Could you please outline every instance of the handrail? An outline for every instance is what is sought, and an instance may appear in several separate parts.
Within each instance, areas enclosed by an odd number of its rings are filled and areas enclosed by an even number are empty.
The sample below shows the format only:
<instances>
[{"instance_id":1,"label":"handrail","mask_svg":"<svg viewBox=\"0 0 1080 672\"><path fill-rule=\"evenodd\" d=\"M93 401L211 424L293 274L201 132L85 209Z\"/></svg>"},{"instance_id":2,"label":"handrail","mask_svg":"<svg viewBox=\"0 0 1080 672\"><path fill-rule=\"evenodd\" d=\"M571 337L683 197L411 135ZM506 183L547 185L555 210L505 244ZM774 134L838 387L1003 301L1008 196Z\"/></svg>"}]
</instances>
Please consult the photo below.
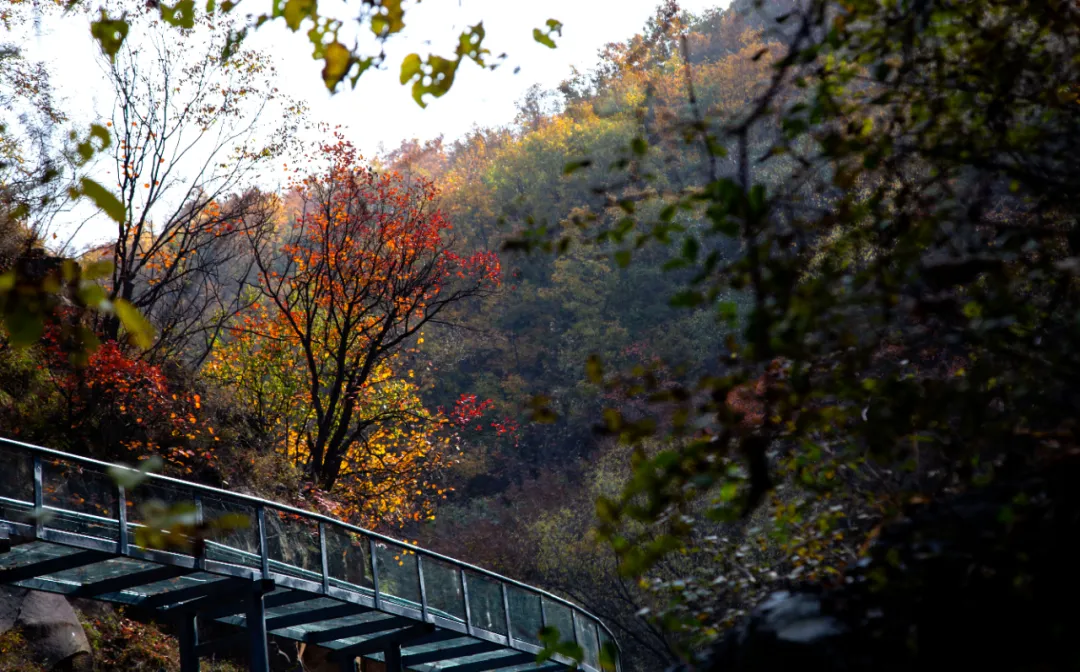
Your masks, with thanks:
<instances>
[{"instance_id":1,"label":"handrail","mask_svg":"<svg viewBox=\"0 0 1080 672\"><path fill-rule=\"evenodd\" d=\"M167 476L155 474L145 474L147 480L179 486L230 500L236 500L260 507L278 510L318 522L327 523L403 549L441 561L461 569L486 576L504 584L511 585L569 608L572 614L579 613L589 618L605 631L618 651L619 643L610 628L598 617L574 603L541 589L491 571L424 548L323 515L241 493L232 492ZM7 438L0 436L0 445L6 444L33 454L44 455L101 469L124 468L136 473L143 473L127 465L109 463ZM577 638L576 627L573 636Z\"/></svg>"}]
</instances>

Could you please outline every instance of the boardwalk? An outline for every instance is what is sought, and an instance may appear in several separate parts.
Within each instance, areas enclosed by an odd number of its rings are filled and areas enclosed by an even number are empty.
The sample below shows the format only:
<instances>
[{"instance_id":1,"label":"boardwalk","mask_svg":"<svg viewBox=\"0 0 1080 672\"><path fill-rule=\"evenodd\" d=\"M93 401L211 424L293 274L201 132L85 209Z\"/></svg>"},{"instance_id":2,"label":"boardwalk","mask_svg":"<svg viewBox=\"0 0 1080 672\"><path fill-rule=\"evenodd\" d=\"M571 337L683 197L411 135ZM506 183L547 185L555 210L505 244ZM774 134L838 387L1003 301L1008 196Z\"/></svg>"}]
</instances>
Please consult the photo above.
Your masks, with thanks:
<instances>
[{"instance_id":1,"label":"boardwalk","mask_svg":"<svg viewBox=\"0 0 1080 672\"><path fill-rule=\"evenodd\" d=\"M539 665L535 661L542 648L538 633L544 625L557 627L563 640L573 638L584 651L583 669L600 672L602 651L611 652L618 667L616 642L604 623L577 606L548 593L476 567L325 517L256 498L153 475L129 492L110 477L105 463L0 438L0 583L127 605L179 625L182 672L199 670L199 657L231 647L246 651L252 672L268 671L267 634L334 649L332 657L350 672L358 655L384 661L389 671L463 672L559 670L574 666L574 660L559 655ZM239 524L203 544L139 543L156 531L143 520L148 502L191 503L193 523L229 519ZM199 642L199 623L209 620L236 626L234 636Z\"/></svg>"}]
</instances>

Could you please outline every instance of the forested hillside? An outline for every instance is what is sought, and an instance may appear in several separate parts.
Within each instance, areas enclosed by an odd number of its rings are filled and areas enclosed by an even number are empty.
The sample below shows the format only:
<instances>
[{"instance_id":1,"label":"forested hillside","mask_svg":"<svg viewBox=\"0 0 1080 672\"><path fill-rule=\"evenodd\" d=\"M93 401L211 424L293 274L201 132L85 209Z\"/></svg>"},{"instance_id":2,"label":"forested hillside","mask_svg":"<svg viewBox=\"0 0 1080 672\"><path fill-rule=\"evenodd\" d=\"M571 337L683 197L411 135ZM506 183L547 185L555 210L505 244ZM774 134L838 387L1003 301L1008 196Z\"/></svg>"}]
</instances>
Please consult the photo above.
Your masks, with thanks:
<instances>
[{"instance_id":1,"label":"forested hillside","mask_svg":"<svg viewBox=\"0 0 1080 672\"><path fill-rule=\"evenodd\" d=\"M717 327L713 309L672 306L689 273L664 268L673 253L659 246L634 251L632 264L609 245L589 245L579 227L616 227L630 214L614 201L639 190L617 166L636 159L630 147L643 133L654 150L636 170L654 172L653 191L675 191L694 184L708 164L704 151L685 142L676 129L695 115L716 120L744 108L767 83L781 45L764 34L762 15L747 5L689 17L671 3L661 6L642 34L605 49L595 70L568 80L557 91L530 90L513 124L498 129L479 128L458 141L408 142L381 157L382 165L416 179L431 179L442 188L438 203L451 220L459 243L502 250L503 286L479 306L462 307L450 324L431 327L425 347L432 362L430 398L444 404L462 389L492 401L497 413L511 413L516 431L477 438L446 476L454 489L431 525L418 533L422 542L558 589L617 622L635 661L646 669L676 661L665 638L636 615L652 601L637 584L616 576L614 558L592 539L593 503L599 495L613 496L629 475L629 452L596 431L604 408L614 406L631 415L644 409L643 400L595 384L585 364L592 356L614 370L659 366L656 375L695 376L718 373L726 339L739 330ZM531 225L567 234L570 245L558 255L519 252L520 232ZM548 422L535 422L537 397L542 397ZM737 244L716 249L727 260L738 254ZM696 104L689 105L687 76L692 78ZM588 164L568 173L566 165L587 160ZM719 169L730 174L732 161L724 160ZM777 15L780 6L763 8Z\"/></svg>"},{"instance_id":2,"label":"forested hillside","mask_svg":"<svg viewBox=\"0 0 1080 672\"><path fill-rule=\"evenodd\" d=\"M122 3L88 13L114 104L108 119L71 119L51 89L49 69L28 59L13 36L0 55L0 297L0 435L257 495L337 517L515 577L575 601L607 622L621 642L623 671L761 669L789 664L824 640L824 669L928 669L954 603L998 605L962 613L981 629L1023 627L1045 661L1068 648L1067 630L1050 613L1076 589L1047 548L1076 531L1068 484L1077 453L1080 146L1080 15L1073 4L1051 0L880 2L873 0L740 0L695 15L666 0L638 34L611 44L554 89L529 88L512 119L456 137L405 141L375 157L363 157L341 129L314 122L310 103L282 93L273 58L241 39L272 19L308 33L327 88L337 92L387 57L346 43L315 2L289 2L244 20L227 7ZM100 651L100 669L129 669L136 658L177 670L168 631L111 614L83 615ZM493 66L482 23L465 29L452 56L405 57L399 78L420 105L451 91L458 66ZM358 21L380 43L405 30L408 2L364 0ZM0 17L11 36L59 7L0 1ZM109 232L102 244L78 251L69 242L87 224ZM551 650L582 657L566 632L545 632ZM533 38L555 48L563 25L553 19ZM149 645L130 654L118 642L135 630ZM770 618L810 619L785 633ZM264 176L282 171L287 184L271 190ZM0 638L0 656L22 639Z\"/></svg>"}]
</instances>

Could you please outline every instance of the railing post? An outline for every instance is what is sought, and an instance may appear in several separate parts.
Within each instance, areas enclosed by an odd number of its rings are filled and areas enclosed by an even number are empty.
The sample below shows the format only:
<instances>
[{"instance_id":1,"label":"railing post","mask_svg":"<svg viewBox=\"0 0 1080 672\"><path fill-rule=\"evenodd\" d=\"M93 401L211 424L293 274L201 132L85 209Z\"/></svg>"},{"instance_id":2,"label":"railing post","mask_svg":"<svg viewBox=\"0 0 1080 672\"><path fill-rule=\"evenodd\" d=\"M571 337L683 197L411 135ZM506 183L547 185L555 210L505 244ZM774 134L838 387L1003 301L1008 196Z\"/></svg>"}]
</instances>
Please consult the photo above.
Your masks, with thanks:
<instances>
[{"instance_id":1,"label":"railing post","mask_svg":"<svg viewBox=\"0 0 1080 672\"><path fill-rule=\"evenodd\" d=\"M129 549L129 540L127 518L127 512L126 489L123 485L118 484L116 490L117 500L118 540L118 554L127 556Z\"/></svg>"},{"instance_id":2,"label":"railing post","mask_svg":"<svg viewBox=\"0 0 1080 672\"><path fill-rule=\"evenodd\" d=\"M592 621L592 629L594 637L597 655L597 669L601 667L600 663L603 653L603 649L599 635L600 625L598 621Z\"/></svg>"},{"instance_id":3,"label":"railing post","mask_svg":"<svg viewBox=\"0 0 1080 672\"><path fill-rule=\"evenodd\" d=\"M328 595L329 589L328 558L326 536L326 526L323 521L319 521L318 526L322 583L323 593Z\"/></svg>"},{"instance_id":4,"label":"railing post","mask_svg":"<svg viewBox=\"0 0 1080 672\"><path fill-rule=\"evenodd\" d=\"M259 548L261 565L262 579L269 579L269 563L266 534L265 507L259 505L256 510Z\"/></svg>"},{"instance_id":5,"label":"railing post","mask_svg":"<svg viewBox=\"0 0 1080 672\"><path fill-rule=\"evenodd\" d=\"M420 594L422 622L428 622L428 607L425 581L423 569L423 557L420 553L416 553L418 581Z\"/></svg>"},{"instance_id":6,"label":"railing post","mask_svg":"<svg viewBox=\"0 0 1080 672\"><path fill-rule=\"evenodd\" d=\"M199 672L200 666L198 656L197 616L195 612L187 612L182 615L179 637L180 672Z\"/></svg>"},{"instance_id":7,"label":"railing post","mask_svg":"<svg viewBox=\"0 0 1080 672\"><path fill-rule=\"evenodd\" d=\"M250 672L269 672L269 661L265 613L262 588L258 583L254 583L248 593L245 626L248 632L249 666Z\"/></svg>"},{"instance_id":8,"label":"railing post","mask_svg":"<svg viewBox=\"0 0 1080 672\"><path fill-rule=\"evenodd\" d=\"M370 562L372 573L374 600L374 606L376 610L381 610L381 605L380 588L376 547L375 539L369 538L369 548Z\"/></svg>"},{"instance_id":9,"label":"railing post","mask_svg":"<svg viewBox=\"0 0 1080 672\"><path fill-rule=\"evenodd\" d=\"M462 592L463 596L465 618L467 630L467 634L471 636L474 634L471 615L471 610L469 597L468 584L466 576L466 572L463 567L460 571Z\"/></svg>"},{"instance_id":10,"label":"railing post","mask_svg":"<svg viewBox=\"0 0 1080 672\"><path fill-rule=\"evenodd\" d=\"M578 631L578 617L576 609L571 608L572 623L573 637L575 645L582 646L579 640Z\"/></svg>"},{"instance_id":11,"label":"railing post","mask_svg":"<svg viewBox=\"0 0 1080 672\"><path fill-rule=\"evenodd\" d=\"M539 595L541 616L541 628L546 630L547 626L547 613L545 604L545 600L543 595Z\"/></svg>"},{"instance_id":12,"label":"railing post","mask_svg":"<svg viewBox=\"0 0 1080 672\"><path fill-rule=\"evenodd\" d=\"M505 583L500 583L502 600L504 609L506 633L507 633L507 643L510 648L514 648L513 644L512 623L508 599L508 591Z\"/></svg>"},{"instance_id":13,"label":"railing post","mask_svg":"<svg viewBox=\"0 0 1080 672\"><path fill-rule=\"evenodd\" d=\"M34 529L34 535L35 539L41 539L44 535L44 514L43 491L43 467L41 455L36 453L33 456L33 493L35 514Z\"/></svg>"},{"instance_id":14,"label":"railing post","mask_svg":"<svg viewBox=\"0 0 1080 672\"><path fill-rule=\"evenodd\" d=\"M201 496L197 493L192 495L195 508L195 518L197 534L204 534L203 538L194 540L196 544L195 550L197 550L196 561L196 565L199 570L205 570L206 564L206 542L205 533L202 527L204 520L203 502Z\"/></svg>"},{"instance_id":15,"label":"railing post","mask_svg":"<svg viewBox=\"0 0 1080 672\"><path fill-rule=\"evenodd\" d=\"M386 672L403 672L401 649L400 645L395 644L388 647L384 653L384 660Z\"/></svg>"}]
</instances>

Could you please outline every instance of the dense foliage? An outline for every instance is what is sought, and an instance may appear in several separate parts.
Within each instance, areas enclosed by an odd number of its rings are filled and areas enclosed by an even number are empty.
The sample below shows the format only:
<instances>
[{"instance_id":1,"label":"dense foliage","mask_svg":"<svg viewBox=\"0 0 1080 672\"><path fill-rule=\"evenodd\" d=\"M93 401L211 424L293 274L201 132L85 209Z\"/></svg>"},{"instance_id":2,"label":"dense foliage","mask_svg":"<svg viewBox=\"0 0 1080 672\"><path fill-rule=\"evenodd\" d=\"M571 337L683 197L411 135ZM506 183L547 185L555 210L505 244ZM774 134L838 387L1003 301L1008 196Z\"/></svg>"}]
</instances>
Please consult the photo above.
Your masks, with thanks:
<instances>
[{"instance_id":1,"label":"dense foliage","mask_svg":"<svg viewBox=\"0 0 1080 672\"><path fill-rule=\"evenodd\" d=\"M150 202L174 184L155 176L174 154L155 126L155 92L170 87L168 70L133 79L127 34L138 22L97 22L118 93L117 118L69 146L45 142L41 124L64 122L47 97L47 75L9 55L0 95L32 106L24 133L38 144L3 143L5 339L0 355L3 427L31 440L117 460L160 455L167 468L407 534L441 550L559 591L603 617L620 637L627 671L665 667L710 644L774 587L802 581L839 583L893 513L1047 465L1076 451L1079 240L1076 220L1080 147L1080 16L1074 4L1053 0L741 1L696 17L665 1L639 36L603 49L596 69L575 74L554 91L529 90L513 122L453 140L409 141L370 162L330 133L286 190L262 194L245 177L266 159L284 156L305 109L293 104L279 144L241 147L222 168L185 183L178 208L159 214ZM243 52L227 29L200 65L231 85L189 92L202 112L248 128L264 110L244 93L272 85L262 55ZM82 268L48 257L42 237L68 182L100 204L119 230L115 246L89 253ZM340 25L318 14L317 4L289 1L261 19L315 27L330 87L378 62L337 42ZM419 100L445 92L464 58L487 63L479 25L463 36L455 59L408 57L401 74ZM79 180L84 166L101 152L114 152L124 203ZM400 2L364 2L362 19L380 40L403 30ZM192 2L159 10L196 31ZM74 157L62 178L44 172L50 154Z\"/></svg>"}]
</instances>

